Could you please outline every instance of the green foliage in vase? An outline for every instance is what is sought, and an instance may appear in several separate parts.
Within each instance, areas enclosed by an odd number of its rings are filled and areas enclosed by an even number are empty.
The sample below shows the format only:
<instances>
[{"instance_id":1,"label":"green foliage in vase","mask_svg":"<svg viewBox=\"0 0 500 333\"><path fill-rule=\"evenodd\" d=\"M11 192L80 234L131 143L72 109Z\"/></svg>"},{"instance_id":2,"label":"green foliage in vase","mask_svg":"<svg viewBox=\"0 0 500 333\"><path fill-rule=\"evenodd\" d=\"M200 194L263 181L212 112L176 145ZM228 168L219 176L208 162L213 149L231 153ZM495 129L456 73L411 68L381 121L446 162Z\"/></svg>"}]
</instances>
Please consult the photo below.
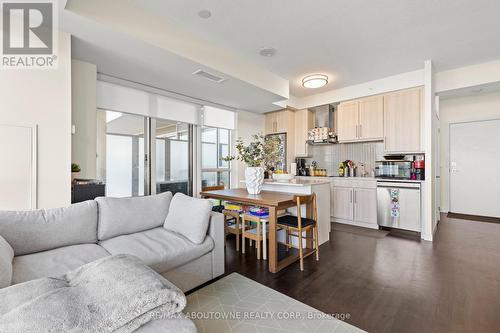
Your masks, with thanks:
<instances>
[{"instance_id":1,"label":"green foliage in vase","mask_svg":"<svg viewBox=\"0 0 500 333\"><path fill-rule=\"evenodd\" d=\"M266 137L262 135L253 135L252 140L247 146L240 137L236 142L236 146L237 156L229 156L222 158L225 161L239 160L251 167L260 167L269 168L275 165L280 159L280 157L283 153L283 145L279 137L275 136Z\"/></svg>"}]
</instances>

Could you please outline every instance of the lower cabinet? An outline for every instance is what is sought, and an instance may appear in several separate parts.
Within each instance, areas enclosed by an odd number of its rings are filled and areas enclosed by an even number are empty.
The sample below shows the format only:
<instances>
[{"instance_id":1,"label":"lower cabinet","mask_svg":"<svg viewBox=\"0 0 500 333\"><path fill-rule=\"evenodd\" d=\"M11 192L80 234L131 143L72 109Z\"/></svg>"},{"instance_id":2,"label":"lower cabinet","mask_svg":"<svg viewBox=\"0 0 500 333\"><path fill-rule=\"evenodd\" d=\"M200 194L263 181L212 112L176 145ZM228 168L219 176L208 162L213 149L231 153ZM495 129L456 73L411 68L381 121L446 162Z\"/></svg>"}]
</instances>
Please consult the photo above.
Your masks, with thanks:
<instances>
[{"instance_id":1,"label":"lower cabinet","mask_svg":"<svg viewBox=\"0 0 500 333\"><path fill-rule=\"evenodd\" d=\"M354 216L353 209L353 189L351 188L337 187L333 187L332 191L333 211L333 217L341 219L352 220Z\"/></svg>"},{"instance_id":2,"label":"lower cabinet","mask_svg":"<svg viewBox=\"0 0 500 333\"><path fill-rule=\"evenodd\" d=\"M360 181L343 179L336 182L332 182L331 194L332 202L331 215L334 222L344 223L369 228L378 229L377 218L377 194L375 181Z\"/></svg>"}]
</instances>

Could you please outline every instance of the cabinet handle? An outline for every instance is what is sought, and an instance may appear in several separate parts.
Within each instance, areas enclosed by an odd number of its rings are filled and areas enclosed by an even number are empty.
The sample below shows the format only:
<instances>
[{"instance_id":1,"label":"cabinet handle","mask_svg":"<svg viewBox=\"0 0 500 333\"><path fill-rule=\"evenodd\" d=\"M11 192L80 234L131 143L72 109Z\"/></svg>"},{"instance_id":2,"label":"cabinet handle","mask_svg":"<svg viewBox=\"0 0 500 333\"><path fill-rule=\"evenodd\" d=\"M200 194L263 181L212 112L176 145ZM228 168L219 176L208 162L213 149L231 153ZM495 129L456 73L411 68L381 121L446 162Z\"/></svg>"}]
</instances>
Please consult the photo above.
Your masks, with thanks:
<instances>
[{"instance_id":1,"label":"cabinet handle","mask_svg":"<svg viewBox=\"0 0 500 333\"><path fill-rule=\"evenodd\" d=\"M360 137L358 135L358 125L356 125L356 138Z\"/></svg>"},{"instance_id":2,"label":"cabinet handle","mask_svg":"<svg viewBox=\"0 0 500 333\"><path fill-rule=\"evenodd\" d=\"M358 203L357 202L356 192L355 191L353 192L354 198L354 203Z\"/></svg>"},{"instance_id":3,"label":"cabinet handle","mask_svg":"<svg viewBox=\"0 0 500 333\"><path fill-rule=\"evenodd\" d=\"M359 128L359 136L361 139L362 135L362 126L360 123Z\"/></svg>"},{"instance_id":4,"label":"cabinet handle","mask_svg":"<svg viewBox=\"0 0 500 333\"><path fill-rule=\"evenodd\" d=\"M350 201L350 203L353 203L353 192L351 192Z\"/></svg>"}]
</instances>

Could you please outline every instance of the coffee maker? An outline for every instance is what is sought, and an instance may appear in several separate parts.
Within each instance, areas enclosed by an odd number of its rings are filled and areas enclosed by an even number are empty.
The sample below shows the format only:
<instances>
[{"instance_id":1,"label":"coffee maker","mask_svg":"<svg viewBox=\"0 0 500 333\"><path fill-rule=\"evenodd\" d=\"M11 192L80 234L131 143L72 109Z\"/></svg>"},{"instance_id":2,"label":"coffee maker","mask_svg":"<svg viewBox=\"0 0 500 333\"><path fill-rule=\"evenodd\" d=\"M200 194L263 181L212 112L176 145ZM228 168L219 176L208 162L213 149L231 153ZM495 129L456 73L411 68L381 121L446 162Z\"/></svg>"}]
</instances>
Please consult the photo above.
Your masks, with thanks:
<instances>
[{"instance_id":1,"label":"coffee maker","mask_svg":"<svg viewBox=\"0 0 500 333\"><path fill-rule=\"evenodd\" d=\"M307 175L306 168L306 160L303 158L296 158L297 172L296 176L305 176Z\"/></svg>"}]
</instances>

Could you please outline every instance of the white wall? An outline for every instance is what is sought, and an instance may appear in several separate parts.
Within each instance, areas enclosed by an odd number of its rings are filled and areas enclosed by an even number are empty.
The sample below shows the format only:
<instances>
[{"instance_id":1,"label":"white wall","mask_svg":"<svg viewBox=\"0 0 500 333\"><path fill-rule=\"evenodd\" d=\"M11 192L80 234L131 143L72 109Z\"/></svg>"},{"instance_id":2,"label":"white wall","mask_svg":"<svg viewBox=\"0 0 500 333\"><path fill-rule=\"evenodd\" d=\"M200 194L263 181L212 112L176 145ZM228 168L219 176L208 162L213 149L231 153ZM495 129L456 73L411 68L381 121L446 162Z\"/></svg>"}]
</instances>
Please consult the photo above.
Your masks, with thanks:
<instances>
[{"instance_id":1,"label":"white wall","mask_svg":"<svg viewBox=\"0 0 500 333\"><path fill-rule=\"evenodd\" d=\"M242 138L246 144L251 141L251 136L255 134L264 134L265 119L265 115L241 111L236 113L237 119L236 121L237 125L236 130L233 131L232 140L233 140L232 155L236 155L235 146L236 139ZM232 174L231 178L232 186L234 188L245 186L239 182L245 179L245 164L239 161L234 161L232 164Z\"/></svg>"},{"instance_id":2,"label":"white wall","mask_svg":"<svg viewBox=\"0 0 500 333\"><path fill-rule=\"evenodd\" d=\"M451 123L472 121L494 119L500 119L500 92L483 94L440 100L439 106L440 110L440 117L441 131L440 135L441 183L441 212L449 212L449 128ZM495 166L486 166L483 172L494 172Z\"/></svg>"},{"instance_id":3,"label":"white wall","mask_svg":"<svg viewBox=\"0 0 500 333\"><path fill-rule=\"evenodd\" d=\"M70 169L71 161L71 43L69 34L59 31L58 69L42 69L2 70L0 74L0 124L30 125L38 124L38 208L45 208L69 205L71 197Z\"/></svg>"},{"instance_id":4,"label":"white wall","mask_svg":"<svg viewBox=\"0 0 500 333\"><path fill-rule=\"evenodd\" d=\"M81 169L80 178L96 179L96 146L97 131L96 104L96 86L97 74L96 65L77 60L72 60L72 66L71 70L72 76L72 84L71 88L72 94L72 123L75 127L75 132L72 136L72 162L80 165Z\"/></svg>"}]
</instances>

